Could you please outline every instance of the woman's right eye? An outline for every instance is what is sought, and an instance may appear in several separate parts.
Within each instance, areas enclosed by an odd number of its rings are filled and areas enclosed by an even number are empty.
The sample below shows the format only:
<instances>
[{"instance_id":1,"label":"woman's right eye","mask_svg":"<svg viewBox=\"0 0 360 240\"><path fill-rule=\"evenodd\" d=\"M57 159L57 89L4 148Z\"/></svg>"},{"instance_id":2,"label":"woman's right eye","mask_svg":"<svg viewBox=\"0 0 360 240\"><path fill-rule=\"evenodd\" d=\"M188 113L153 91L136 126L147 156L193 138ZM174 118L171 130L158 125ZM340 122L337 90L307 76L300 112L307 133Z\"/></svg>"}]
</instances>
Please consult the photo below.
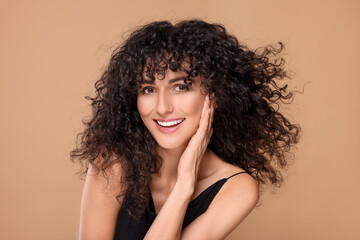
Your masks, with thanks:
<instances>
[{"instance_id":1,"label":"woman's right eye","mask_svg":"<svg viewBox=\"0 0 360 240\"><path fill-rule=\"evenodd\" d=\"M150 87L146 87L142 89L141 92L141 93L146 94L150 94L154 92L154 89Z\"/></svg>"}]
</instances>

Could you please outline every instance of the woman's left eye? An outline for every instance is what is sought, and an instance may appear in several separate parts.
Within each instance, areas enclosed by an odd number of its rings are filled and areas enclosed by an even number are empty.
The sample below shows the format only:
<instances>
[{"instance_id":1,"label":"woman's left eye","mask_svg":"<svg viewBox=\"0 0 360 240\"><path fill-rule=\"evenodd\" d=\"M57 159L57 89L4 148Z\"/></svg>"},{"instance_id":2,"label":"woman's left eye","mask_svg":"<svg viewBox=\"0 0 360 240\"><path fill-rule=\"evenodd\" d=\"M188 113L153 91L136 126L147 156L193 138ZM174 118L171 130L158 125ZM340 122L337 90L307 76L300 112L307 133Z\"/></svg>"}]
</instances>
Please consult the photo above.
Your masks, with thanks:
<instances>
[{"instance_id":1,"label":"woman's left eye","mask_svg":"<svg viewBox=\"0 0 360 240\"><path fill-rule=\"evenodd\" d=\"M180 84L175 86L175 90L179 92L183 92L189 90L190 86L190 84Z\"/></svg>"}]
</instances>

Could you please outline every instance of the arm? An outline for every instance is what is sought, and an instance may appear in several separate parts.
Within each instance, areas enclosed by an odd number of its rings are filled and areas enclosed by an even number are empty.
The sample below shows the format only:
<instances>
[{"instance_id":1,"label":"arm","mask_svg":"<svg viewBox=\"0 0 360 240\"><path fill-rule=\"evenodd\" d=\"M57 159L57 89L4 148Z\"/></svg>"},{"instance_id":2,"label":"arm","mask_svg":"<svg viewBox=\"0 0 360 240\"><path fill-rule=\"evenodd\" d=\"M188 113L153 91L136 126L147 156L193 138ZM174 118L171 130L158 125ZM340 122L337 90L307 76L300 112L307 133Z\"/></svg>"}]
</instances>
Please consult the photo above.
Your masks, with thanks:
<instances>
[{"instance_id":1,"label":"arm","mask_svg":"<svg viewBox=\"0 0 360 240\"><path fill-rule=\"evenodd\" d=\"M110 167L111 173L109 173L109 183L103 176L102 172L96 172L93 166L90 164L86 178L81 202L80 219L80 227L79 240L93 240L98 239L107 240L113 239L117 217L120 207L120 205L116 198L120 189L119 187L119 181L121 174L120 164L115 164Z\"/></svg>"}]
</instances>

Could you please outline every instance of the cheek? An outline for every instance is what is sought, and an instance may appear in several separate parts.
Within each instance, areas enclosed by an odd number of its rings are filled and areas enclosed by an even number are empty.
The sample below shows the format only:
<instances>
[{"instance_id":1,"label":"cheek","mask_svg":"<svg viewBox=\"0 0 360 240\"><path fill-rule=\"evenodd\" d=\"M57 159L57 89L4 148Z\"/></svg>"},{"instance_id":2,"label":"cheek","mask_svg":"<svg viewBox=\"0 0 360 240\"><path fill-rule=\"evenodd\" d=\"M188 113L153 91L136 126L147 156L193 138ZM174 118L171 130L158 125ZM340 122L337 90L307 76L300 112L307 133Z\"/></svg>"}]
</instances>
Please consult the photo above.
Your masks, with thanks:
<instances>
[{"instance_id":1,"label":"cheek","mask_svg":"<svg viewBox=\"0 0 360 240\"><path fill-rule=\"evenodd\" d=\"M204 104L205 97L202 95L198 96L194 96L184 99L182 99L181 104L183 111L185 111L187 115L188 115L195 118L197 120L199 120L201 116L202 111Z\"/></svg>"},{"instance_id":2,"label":"cheek","mask_svg":"<svg viewBox=\"0 0 360 240\"><path fill-rule=\"evenodd\" d=\"M151 102L152 101L145 101L147 100L140 97L137 100L137 107L140 115L143 120L145 119L143 118L149 115L151 111L151 106L150 108Z\"/></svg>"}]
</instances>

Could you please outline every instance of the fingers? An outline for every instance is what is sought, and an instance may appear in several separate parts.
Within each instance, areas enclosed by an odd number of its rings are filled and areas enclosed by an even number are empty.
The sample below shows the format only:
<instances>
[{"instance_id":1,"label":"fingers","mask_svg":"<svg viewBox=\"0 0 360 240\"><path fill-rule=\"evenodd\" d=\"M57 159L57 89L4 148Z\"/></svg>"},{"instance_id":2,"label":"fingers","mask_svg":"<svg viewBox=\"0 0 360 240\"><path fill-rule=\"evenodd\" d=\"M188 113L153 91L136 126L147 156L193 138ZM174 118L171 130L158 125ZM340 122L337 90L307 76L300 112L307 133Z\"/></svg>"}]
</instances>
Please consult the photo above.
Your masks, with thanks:
<instances>
[{"instance_id":1,"label":"fingers","mask_svg":"<svg viewBox=\"0 0 360 240\"><path fill-rule=\"evenodd\" d=\"M200 123L201 123L202 119L203 121L204 115L207 111L209 103L209 97L210 96L206 95L204 105L202 111Z\"/></svg>"},{"instance_id":2,"label":"fingers","mask_svg":"<svg viewBox=\"0 0 360 240\"><path fill-rule=\"evenodd\" d=\"M207 145L212 135L213 129L212 130L212 125L215 109L214 98L214 94L210 97L208 94L205 98L204 106L203 107L201 117L199 124L199 128L196 135L194 140L196 142L202 142Z\"/></svg>"},{"instance_id":3,"label":"fingers","mask_svg":"<svg viewBox=\"0 0 360 240\"><path fill-rule=\"evenodd\" d=\"M208 132L210 133L209 138L211 137L212 133L212 125L214 117L215 109L215 97L214 99L215 95L213 93L211 96L210 111L210 113L208 127Z\"/></svg>"},{"instance_id":4,"label":"fingers","mask_svg":"<svg viewBox=\"0 0 360 240\"><path fill-rule=\"evenodd\" d=\"M200 122L200 127L201 131L203 134L205 142L207 142L208 143L212 135L213 130L212 128L212 124L214 116L215 108L214 94L212 94L211 97L208 95L205 97L205 101L203 111L202 119Z\"/></svg>"},{"instance_id":5,"label":"fingers","mask_svg":"<svg viewBox=\"0 0 360 240\"><path fill-rule=\"evenodd\" d=\"M201 128L204 122L204 121L208 114L208 110L210 105L210 100L208 94L205 98L204 104L203 107L201 116L199 124L199 128Z\"/></svg>"}]
</instances>

